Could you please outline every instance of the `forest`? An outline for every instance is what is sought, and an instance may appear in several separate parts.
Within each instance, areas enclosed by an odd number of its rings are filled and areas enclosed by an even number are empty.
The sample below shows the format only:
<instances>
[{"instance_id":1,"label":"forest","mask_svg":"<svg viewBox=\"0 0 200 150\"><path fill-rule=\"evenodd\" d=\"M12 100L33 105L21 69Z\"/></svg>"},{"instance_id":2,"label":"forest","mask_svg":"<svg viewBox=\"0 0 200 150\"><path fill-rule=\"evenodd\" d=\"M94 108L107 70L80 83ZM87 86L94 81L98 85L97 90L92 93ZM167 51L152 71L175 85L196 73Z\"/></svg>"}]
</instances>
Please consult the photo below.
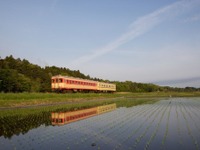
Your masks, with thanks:
<instances>
[{"instance_id":1,"label":"forest","mask_svg":"<svg viewBox=\"0 0 200 150\"><path fill-rule=\"evenodd\" d=\"M105 80L93 77L91 77L82 73L78 70L71 70L68 68L63 67L49 66L41 67L38 65L30 63L29 61L25 59L15 58L11 55L4 58L0 58L0 92L6 92L4 93L11 92L17 93L20 92L51 92L51 77L55 75L63 75L93 80L98 81L115 83L117 87L117 92L146 92L165 91L188 92L200 91L200 88L189 87L181 88L176 88L165 86L161 86L149 83L140 83L129 81L122 82L118 81L113 81Z\"/></svg>"}]
</instances>

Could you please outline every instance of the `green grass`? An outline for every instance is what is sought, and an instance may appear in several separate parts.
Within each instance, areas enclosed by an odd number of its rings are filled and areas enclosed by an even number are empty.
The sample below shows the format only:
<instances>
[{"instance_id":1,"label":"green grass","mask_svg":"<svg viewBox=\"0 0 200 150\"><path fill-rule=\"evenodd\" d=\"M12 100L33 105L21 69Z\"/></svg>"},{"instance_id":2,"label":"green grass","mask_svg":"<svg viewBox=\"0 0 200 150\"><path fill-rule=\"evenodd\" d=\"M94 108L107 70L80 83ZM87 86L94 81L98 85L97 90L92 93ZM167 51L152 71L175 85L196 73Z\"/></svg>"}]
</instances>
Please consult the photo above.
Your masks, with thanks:
<instances>
[{"instance_id":1,"label":"green grass","mask_svg":"<svg viewBox=\"0 0 200 150\"><path fill-rule=\"evenodd\" d=\"M147 97L148 98L163 97L200 97L200 92L151 92L147 93L129 93L128 96L135 98L143 98Z\"/></svg>"},{"instance_id":2,"label":"green grass","mask_svg":"<svg viewBox=\"0 0 200 150\"><path fill-rule=\"evenodd\" d=\"M48 93L0 93L0 107L14 107L21 106L34 105L47 104L51 104L67 102L77 102L85 100L89 100L105 98L110 98L119 97L119 94L104 94L86 93L80 93L66 94Z\"/></svg>"},{"instance_id":3,"label":"green grass","mask_svg":"<svg viewBox=\"0 0 200 150\"><path fill-rule=\"evenodd\" d=\"M101 94L91 93L75 93L67 94L51 93L1 93L0 96L0 100L28 100L41 99L45 100L50 99L62 99L79 98L83 98L96 97L107 96L111 97L114 95L110 94L103 94L99 93Z\"/></svg>"},{"instance_id":4,"label":"green grass","mask_svg":"<svg viewBox=\"0 0 200 150\"><path fill-rule=\"evenodd\" d=\"M0 93L0 107L19 107L24 106L31 105L54 104L72 102L78 102L91 100L95 100L111 98L117 98L121 97L130 98L149 98L168 97L189 97L200 96L200 92L159 92L139 93L131 93L125 92L127 93L117 93L113 94L99 93L78 93L68 94L48 93Z\"/></svg>"}]
</instances>

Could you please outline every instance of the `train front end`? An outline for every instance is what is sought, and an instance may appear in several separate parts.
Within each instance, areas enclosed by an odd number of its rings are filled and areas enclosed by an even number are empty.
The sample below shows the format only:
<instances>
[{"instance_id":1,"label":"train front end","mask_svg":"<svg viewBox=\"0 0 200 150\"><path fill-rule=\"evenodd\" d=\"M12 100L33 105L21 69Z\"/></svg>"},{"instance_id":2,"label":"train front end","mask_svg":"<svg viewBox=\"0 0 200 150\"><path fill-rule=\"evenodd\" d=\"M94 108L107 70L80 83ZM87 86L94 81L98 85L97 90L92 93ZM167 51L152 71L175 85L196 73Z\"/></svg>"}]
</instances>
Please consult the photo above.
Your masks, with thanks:
<instances>
[{"instance_id":1,"label":"train front end","mask_svg":"<svg viewBox=\"0 0 200 150\"><path fill-rule=\"evenodd\" d=\"M55 76L51 78L51 87L52 91L62 91L64 87L64 81L63 83L64 79L61 77L63 76Z\"/></svg>"}]
</instances>

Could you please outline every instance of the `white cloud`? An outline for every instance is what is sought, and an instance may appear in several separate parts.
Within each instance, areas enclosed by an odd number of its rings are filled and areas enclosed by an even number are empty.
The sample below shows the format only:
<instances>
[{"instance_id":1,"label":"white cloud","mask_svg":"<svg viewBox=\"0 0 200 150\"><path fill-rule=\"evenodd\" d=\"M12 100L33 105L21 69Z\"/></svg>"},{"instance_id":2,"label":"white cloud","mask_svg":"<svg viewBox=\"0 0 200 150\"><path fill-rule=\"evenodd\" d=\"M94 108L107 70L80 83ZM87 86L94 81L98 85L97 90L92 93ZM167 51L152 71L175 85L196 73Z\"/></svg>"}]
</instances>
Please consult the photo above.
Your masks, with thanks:
<instances>
[{"instance_id":1,"label":"white cloud","mask_svg":"<svg viewBox=\"0 0 200 150\"><path fill-rule=\"evenodd\" d=\"M183 13L200 4L200 1L198 0L183 0L174 3L163 8L157 10L145 16L139 18L130 25L130 29L125 33L123 34L118 38L112 42L106 45L105 46L95 50L91 53L83 56L71 62L70 66L76 66L81 65L94 59L98 57L106 54L110 52L115 50L122 45L138 37L147 32L153 28L160 23L168 19L176 16Z\"/></svg>"},{"instance_id":2,"label":"white cloud","mask_svg":"<svg viewBox=\"0 0 200 150\"><path fill-rule=\"evenodd\" d=\"M184 43L177 43L174 45L169 45L167 44L162 47L159 47L153 51L145 51L144 49L129 51L127 53L120 53L121 57L126 56L125 60L121 58L119 62L112 62L108 63L104 60L96 62L90 63L81 67L81 71L85 73L89 74L93 77L103 78L104 79L124 81L125 80L129 80L137 82L152 82L156 81L169 80L186 78L196 76L200 76L200 72L199 68L200 60L199 58L200 54L198 46L192 50L188 43L182 44ZM127 63L123 63L124 60ZM123 50L119 51L123 52ZM130 55L130 57L127 56Z\"/></svg>"},{"instance_id":3,"label":"white cloud","mask_svg":"<svg viewBox=\"0 0 200 150\"><path fill-rule=\"evenodd\" d=\"M197 14L193 16L184 20L185 23L191 22L195 22L200 20L200 14Z\"/></svg>"},{"instance_id":4,"label":"white cloud","mask_svg":"<svg viewBox=\"0 0 200 150\"><path fill-rule=\"evenodd\" d=\"M56 7L56 5L57 5L59 0L53 0L51 4L51 10L54 11Z\"/></svg>"}]
</instances>

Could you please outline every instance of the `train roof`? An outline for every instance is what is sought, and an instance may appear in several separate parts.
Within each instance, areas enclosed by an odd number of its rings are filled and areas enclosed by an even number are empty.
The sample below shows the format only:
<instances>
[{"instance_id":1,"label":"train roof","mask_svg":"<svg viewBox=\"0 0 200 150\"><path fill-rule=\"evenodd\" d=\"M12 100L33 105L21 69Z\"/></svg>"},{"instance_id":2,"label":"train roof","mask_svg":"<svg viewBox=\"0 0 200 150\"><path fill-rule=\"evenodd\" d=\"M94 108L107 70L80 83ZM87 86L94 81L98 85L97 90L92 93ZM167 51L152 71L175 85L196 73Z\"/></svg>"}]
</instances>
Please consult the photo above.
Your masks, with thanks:
<instances>
[{"instance_id":1,"label":"train roof","mask_svg":"<svg viewBox=\"0 0 200 150\"><path fill-rule=\"evenodd\" d=\"M113 84L115 83L103 82L97 81L86 79L75 77L68 76L58 75L54 75L56 76L52 76L52 78L59 78L60 77L74 79L85 80L95 82L104 83L109 84Z\"/></svg>"},{"instance_id":2,"label":"train roof","mask_svg":"<svg viewBox=\"0 0 200 150\"><path fill-rule=\"evenodd\" d=\"M56 75L57 76L52 76L52 78L56 78L59 77L57 78L61 77L66 78L75 79L84 80L96 82L93 80L85 79L76 77L68 76Z\"/></svg>"}]
</instances>

